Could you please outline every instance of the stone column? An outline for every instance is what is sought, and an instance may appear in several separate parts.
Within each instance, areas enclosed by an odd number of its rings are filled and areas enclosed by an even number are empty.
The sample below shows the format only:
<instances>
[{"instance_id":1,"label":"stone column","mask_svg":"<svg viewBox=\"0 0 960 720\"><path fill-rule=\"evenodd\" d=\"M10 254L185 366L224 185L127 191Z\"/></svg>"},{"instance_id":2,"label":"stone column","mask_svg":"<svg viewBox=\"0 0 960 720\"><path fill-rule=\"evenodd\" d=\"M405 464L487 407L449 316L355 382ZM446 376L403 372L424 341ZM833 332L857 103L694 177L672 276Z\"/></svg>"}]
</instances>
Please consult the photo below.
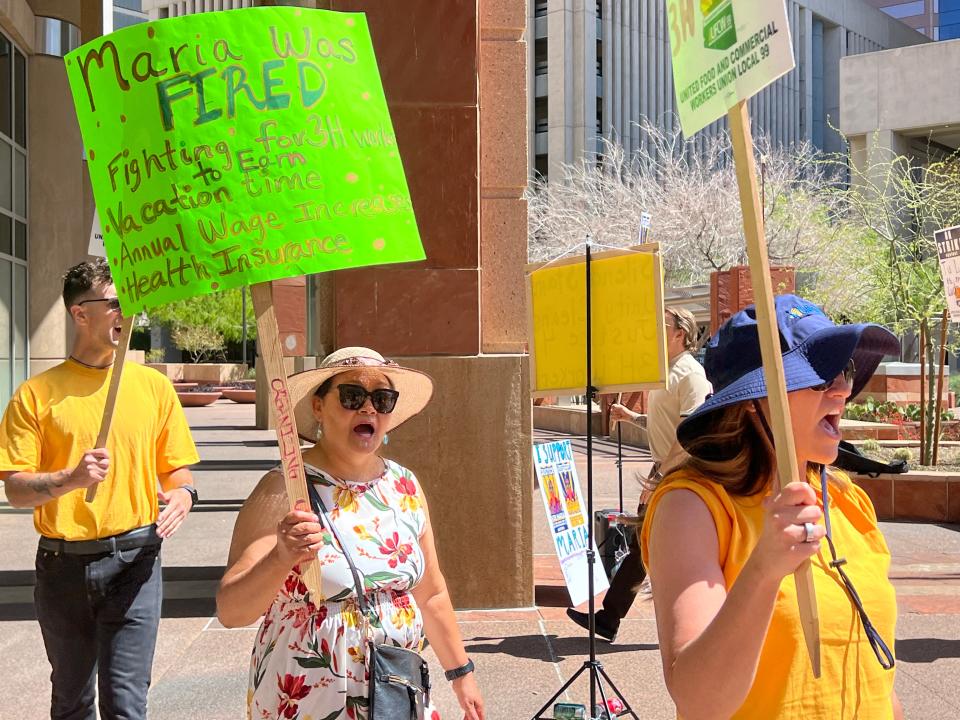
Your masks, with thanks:
<instances>
[{"instance_id":1,"label":"stone column","mask_svg":"<svg viewBox=\"0 0 960 720\"><path fill-rule=\"evenodd\" d=\"M60 275L70 266L86 259L93 213L92 193L83 153L83 146L62 56L37 53L33 45L35 29L24 27L24 39L31 43L25 49L28 53L27 92L28 118L29 230L30 373L35 374L63 361L72 342L72 329L61 300ZM31 0L28 9L36 16L65 21L82 30L84 42L101 34L100 4L73 0ZM23 7L23 1L12 3Z\"/></svg>"},{"instance_id":2,"label":"stone column","mask_svg":"<svg viewBox=\"0 0 960 720\"><path fill-rule=\"evenodd\" d=\"M533 603L532 534L531 418L526 357L523 269L526 258L526 206L522 196L527 178L525 3L519 0L450 0L439 13L434 0L410 0L404 3L377 3L361 0L331 0L332 10L366 11L427 258L424 262L339 272L334 275L335 345L369 345L389 357L427 371L436 379L436 394L428 409L392 436L384 452L410 468L421 479L429 501L438 550L455 605L462 608L527 606Z\"/></svg>"}]
</instances>

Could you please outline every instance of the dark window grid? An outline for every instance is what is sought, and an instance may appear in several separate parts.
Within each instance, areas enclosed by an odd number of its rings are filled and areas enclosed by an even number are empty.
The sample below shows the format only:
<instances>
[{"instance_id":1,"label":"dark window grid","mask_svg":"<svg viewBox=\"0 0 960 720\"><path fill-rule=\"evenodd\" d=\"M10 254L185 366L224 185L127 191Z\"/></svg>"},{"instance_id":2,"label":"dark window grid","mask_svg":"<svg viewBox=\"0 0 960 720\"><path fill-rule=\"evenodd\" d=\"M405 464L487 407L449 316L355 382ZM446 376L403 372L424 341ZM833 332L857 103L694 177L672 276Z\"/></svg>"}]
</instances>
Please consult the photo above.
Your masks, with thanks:
<instances>
[{"instance_id":1,"label":"dark window grid","mask_svg":"<svg viewBox=\"0 0 960 720\"><path fill-rule=\"evenodd\" d=\"M0 32L3 37L11 46L11 62L8 63L10 96L9 100L11 116L11 126L9 134L0 129L0 139L6 140L13 147L25 153L27 152L27 145L17 141L16 137L17 119L19 110L15 85L15 63L13 59L20 50L7 35ZM25 111L23 118L25 136L24 141L29 144L29 116ZM24 89L28 88L29 78L29 68L25 67ZM23 104L26 104L26 92L24 92Z\"/></svg>"}]
</instances>

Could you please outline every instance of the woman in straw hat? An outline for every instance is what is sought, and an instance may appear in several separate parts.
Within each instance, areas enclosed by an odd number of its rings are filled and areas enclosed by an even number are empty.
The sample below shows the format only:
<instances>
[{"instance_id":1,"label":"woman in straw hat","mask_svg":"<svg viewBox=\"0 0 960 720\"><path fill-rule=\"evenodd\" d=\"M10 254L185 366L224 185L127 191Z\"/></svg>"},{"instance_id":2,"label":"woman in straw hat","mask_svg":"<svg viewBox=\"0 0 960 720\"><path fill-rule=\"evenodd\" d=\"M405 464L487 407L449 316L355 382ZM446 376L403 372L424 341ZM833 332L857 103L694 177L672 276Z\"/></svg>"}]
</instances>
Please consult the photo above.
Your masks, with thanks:
<instances>
[{"instance_id":1,"label":"woman in straw hat","mask_svg":"<svg viewBox=\"0 0 960 720\"><path fill-rule=\"evenodd\" d=\"M251 718L359 718L368 716L364 630L372 628L374 641L420 651L425 631L468 720L483 720L483 706L470 662L465 653L436 553L427 505L419 483L410 471L377 455L386 434L422 410L432 396L432 379L418 371L401 367L368 348L344 348L326 357L318 368L291 376L287 382L300 434L316 443L302 454L307 476L333 528L326 528L308 507L290 512L281 470L267 472L244 505L236 522L227 569L217 595L218 618L228 627L245 626L264 616L251 659L247 708ZM324 599L311 597L300 575L306 562L319 562ZM370 628L361 619L353 575L340 541L363 579ZM440 714L428 706L425 720L437 720Z\"/></svg>"},{"instance_id":2,"label":"woman in straw hat","mask_svg":"<svg viewBox=\"0 0 960 720\"><path fill-rule=\"evenodd\" d=\"M902 718L902 711L895 695L892 648L897 610L894 591L887 576L891 559L869 497L842 473L827 466L836 459L840 438L839 423L846 401L862 389L884 356L898 353L899 344L892 334L877 325L834 325L817 306L793 295L775 298L776 311L800 481L772 492L776 461L754 307L735 314L708 343L704 366L716 392L678 427L678 440L691 457L662 481L650 500L641 539L642 553L651 577L666 684L684 720L725 718L821 720ZM810 559L820 618L822 678L814 678L804 640L792 572Z\"/></svg>"}]
</instances>

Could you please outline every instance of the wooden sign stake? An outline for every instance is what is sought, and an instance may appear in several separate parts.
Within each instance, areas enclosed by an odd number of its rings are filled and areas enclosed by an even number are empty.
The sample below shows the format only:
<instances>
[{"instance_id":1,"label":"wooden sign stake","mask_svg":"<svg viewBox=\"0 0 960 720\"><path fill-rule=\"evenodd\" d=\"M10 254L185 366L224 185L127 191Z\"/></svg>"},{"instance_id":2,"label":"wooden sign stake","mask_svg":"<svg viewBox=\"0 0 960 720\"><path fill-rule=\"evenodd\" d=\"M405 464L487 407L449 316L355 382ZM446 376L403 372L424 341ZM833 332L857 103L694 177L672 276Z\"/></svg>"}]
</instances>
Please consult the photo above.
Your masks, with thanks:
<instances>
[{"instance_id":1,"label":"wooden sign stake","mask_svg":"<svg viewBox=\"0 0 960 720\"><path fill-rule=\"evenodd\" d=\"M309 506L306 478L300 450L300 440L292 403L287 389L286 374L276 315L274 310L272 285L269 281L250 285L256 318L261 357L265 364L265 372L269 385L268 396L276 415L276 430L286 490L291 511L301 500ZM314 561L303 566L303 579L315 602L323 602L325 598L322 593L318 563Z\"/></svg>"},{"instance_id":2,"label":"wooden sign stake","mask_svg":"<svg viewBox=\"0 0 960 720\"><path fill-rule=\"evenodd\" d=\"M128 348L134 320L134 316L128 316L123 319L121 327L121 333L115 355L109 387L100 428L95 447L100 448L105 447L108 439L126 355ZM93 502L97 493L97 484L88 488L85 497L87 503Z\"/></svg>"},{"instance_id":3,"label":"wooden sign stake","mask_svg":"<svg viewBox=\"0 0 960 720\"><path fill-rule=\"evenodd\" d=\"M765 238L763 212L759 202L753 144L747 103L744 99L728 111L752 283L753 287L761 352L769 403L776 456L777 476L774 480L774 487L777 491L787 483L800 481L788 402L778 328L774 314L774 298ZM810 561L805 561L794 573L801 623L814 676L820 678L820 635L818 610Z\"/></svg>"},{"instance_id":4,"label":"wooden sign stake","mask_svg":"<svg viewBox=\"0 0 960 720\"><path fill-rule=\"evenodd\" d=\"M941 321L940 352L940 358L938 372L938 379L936 389L935 412L934 416L935 420L933 439L932 464L934 468L938 465L943 395L944 367L946 363L947 343L947 331L949 319L949 308L944 308Z\"/></svg>"},{"instance_id":5,"label":"wooden sign stake","mask_svg":"<svg viewBox=\"0 0 960 720\"><path fill-rule=\"evenodd\" d=\"M920 377L920 399L919 403L920 415L919 425L920 445L920 465L928 465L928 460L926 450L926 396L927 392L926 383L926 340L927 342L925 327L921 322L919 333L919 340L920 344L919 353Z\"/></svg>"}]
</instances>

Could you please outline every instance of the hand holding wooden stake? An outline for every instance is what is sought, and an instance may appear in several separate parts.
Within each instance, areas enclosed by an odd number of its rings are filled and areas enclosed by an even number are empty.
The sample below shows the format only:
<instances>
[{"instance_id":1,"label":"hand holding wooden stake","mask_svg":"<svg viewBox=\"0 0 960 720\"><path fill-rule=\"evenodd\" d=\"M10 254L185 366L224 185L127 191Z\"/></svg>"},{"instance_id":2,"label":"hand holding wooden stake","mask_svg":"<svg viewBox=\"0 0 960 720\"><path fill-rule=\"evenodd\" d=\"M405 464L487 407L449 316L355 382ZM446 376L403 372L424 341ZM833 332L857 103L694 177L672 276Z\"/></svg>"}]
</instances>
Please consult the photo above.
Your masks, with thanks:
<instances>
[{"instance_id":1,"label":"hand holding wooden stake","mask_svg":"<svg viewBox=\"0 0 960 720\"><path fill-rule=\"evenodd\" d=\"M272 286L268 281L250 286L257 321L258 339L269 385L268 396L276 414L276 429L286 490L291 511L296 510L298 501L310 506L304 468L300 451L300 443L293 406L287 390L286 375L273 301ZM316 561L303 566L303 578L315 602L323 602L320 573Z\"/></svg>"},{"instance_id":2,"label":"hand holding wooden stake","mask_svg":"<svg viewBox=\"0 0 960 720\"><path fill-rule=\"evenodd\" d=\"M125 358L128 348L134 320L133 316L128 316L123 319L119 341L115 356L103 415L99 432L96 443L94 448L102 448L106 446L122 375ZM92 485L87 490L85 501L89 503L93 502L97 493L97 485Z\"/></svg>"},{"instance_id":3,"label":"hand holding wooden stake","mask_svg":"<svg viewBox=\"0 0 960 720\"><path fill-rule=\"evenodd\" d=\"M765 239L763 209L759 206L753 145L747 104L745 100L735 105L728 113L733 144L734 154L755 303L758 331L773 432L778 476L774 481L774 489L778 490L789 483L799 481L797 463L777 323L774 314L774 299ZM810 561L805 561L794 573L802 628L815 677L820 678L820 640L819 619Z\"/></svg>"}]
</instances>

